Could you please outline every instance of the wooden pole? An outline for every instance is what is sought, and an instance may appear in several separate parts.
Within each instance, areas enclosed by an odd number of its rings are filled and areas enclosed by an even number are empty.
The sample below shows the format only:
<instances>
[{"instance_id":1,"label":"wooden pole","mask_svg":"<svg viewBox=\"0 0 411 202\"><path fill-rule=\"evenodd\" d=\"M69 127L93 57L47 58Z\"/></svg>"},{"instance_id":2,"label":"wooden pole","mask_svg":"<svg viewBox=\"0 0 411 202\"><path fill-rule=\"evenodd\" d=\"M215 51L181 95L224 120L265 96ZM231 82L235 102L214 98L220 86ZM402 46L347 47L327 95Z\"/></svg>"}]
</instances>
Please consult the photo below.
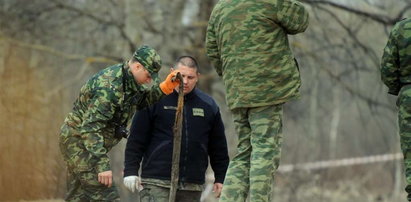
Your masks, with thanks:
<instances>
[{"instance_id":1,"label":"wooden pole","mask_svg":"<svg viewBox=\"0 0 411 202\"><path fill-rule=\"evenodd\" d=\"M180 81L179 90L178 101L175 119L173 130L173 148L172 161L171 178L171 182L169 198L169 202L174 202L175 200L178 185L179 177L179 168L181 148L182 128L183 113L184 99L184 88L183 79L180 73L177 73L176 78Z\"/></svg>"}]
</instances>

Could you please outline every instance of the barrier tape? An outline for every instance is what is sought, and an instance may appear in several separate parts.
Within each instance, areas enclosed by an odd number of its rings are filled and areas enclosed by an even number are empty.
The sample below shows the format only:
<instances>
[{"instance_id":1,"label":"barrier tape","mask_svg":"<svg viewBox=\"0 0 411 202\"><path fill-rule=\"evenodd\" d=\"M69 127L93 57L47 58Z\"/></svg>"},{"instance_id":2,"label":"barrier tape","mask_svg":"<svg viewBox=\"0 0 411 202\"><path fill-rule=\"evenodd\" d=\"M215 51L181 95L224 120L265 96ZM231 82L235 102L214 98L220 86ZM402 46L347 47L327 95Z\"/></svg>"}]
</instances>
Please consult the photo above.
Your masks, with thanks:
<instances>
[{"instance_id":1,"label":"barrier tape","mask_svg":"<svg viewBox=\"0 0 411 202\"><path fill-rule=\"evenodd\" d=\"M393 154L388 154L368 156L363 157L349 158L342 159L336 160L320 161L307 163L293 164L280 165L277 171L283 173L291 172L297 170L304 170L308 171L329 168L349 166L375 163L391 161L398 160L403 160L403 153L395 153ZM202 195L202 201L212 192L212 183L214 180L214 175L210 173L205 177L208 182L206 187Z\"/></svg>"},{"instance_id":2,"label":"barrier tape","mask_svg":"<svg viewBox=\"0 0 411 202\"><path fill-rule=\"evenodd\" d=\"M306 163L292 164L280 165L277 171L282 173L291 172L295 170L306 170L308 171L328 168L339 167L358 165L376 163L390 161L399 160L403 160L403 153L395 153L393 154L386 154L369 156L352 158L348 158L336 160L321 161ZM209 182L214 180L213 174L209 173L206 177Z\"/></svg>"},{"instance_id":3,"label":"barrier tape","mask_svg":"<svg viewBox=\"0 0 411 202\"><path fill-rule=\"evenodd\" d=\"M341 159L337 160L321 161L307 163L282 165L278 168L278 172L287 173L285 172L290 172L296 170L308 170L306 171L315 170L328 168L339 167L357 165L374 163L390 161L403 159L403 154L401 153L395 153L393 154L388 154L368 156L363 157L351 158Z\"/></svg>"}]
</instances>

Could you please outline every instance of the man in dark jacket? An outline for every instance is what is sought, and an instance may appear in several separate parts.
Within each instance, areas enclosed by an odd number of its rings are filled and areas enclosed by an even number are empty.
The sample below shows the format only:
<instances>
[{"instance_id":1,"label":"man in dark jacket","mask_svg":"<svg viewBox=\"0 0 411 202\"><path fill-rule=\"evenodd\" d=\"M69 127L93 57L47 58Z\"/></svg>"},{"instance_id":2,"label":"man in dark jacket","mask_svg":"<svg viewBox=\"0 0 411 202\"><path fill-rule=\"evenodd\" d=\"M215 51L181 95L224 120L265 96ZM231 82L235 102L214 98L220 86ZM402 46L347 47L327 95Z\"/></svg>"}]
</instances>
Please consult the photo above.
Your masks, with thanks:
<instances>
[{"instance_id":1,"label":"man in dark jacket","mask_svg":"<svg viewBox=\"0 0 411 202\"><path fill-rule=\"evenodd\" d=\"M219 197L229 161L223 123L218 107L212 98L199 90L195 88L199 76L197 63L193 57L183 56L176 61L175 68L182 74L184 86L184 100L182 138L179 182L176 201L200 201L201 193L205 179L205 173L208 166L208 156L215 176L213 191ZM151 107L140 111L134 116L131 129L131 133L126 146L125 155L124 185L132 191L144 188L140 193L140 201L168 201L170 183L173 145L173 127L178 97L178 93L175 91ZM142 159L141 183L138 173Z\"/></svg>"}]
</instances>

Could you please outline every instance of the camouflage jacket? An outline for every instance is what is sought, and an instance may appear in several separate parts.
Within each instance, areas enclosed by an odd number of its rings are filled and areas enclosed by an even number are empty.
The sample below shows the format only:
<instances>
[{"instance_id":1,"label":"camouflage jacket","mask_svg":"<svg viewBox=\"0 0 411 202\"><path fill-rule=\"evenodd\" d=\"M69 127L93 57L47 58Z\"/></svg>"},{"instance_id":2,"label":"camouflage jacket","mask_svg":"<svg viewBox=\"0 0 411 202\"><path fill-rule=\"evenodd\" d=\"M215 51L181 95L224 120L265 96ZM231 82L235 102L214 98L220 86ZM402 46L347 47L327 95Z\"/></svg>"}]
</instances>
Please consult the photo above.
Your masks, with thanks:
<instances>
[{"instance_id":1,"label":"camouflage jacket","mask_svg":"<svg viewBox=\"0 0 411 202\"><path fill-rule=\"evenodd\" d=\"M263 0L259 1L241 0L220 0L216 5L211 14L207 30L206 43L207 53L217 72L223 79L226 90L228 106L232 109L240 107L255 107L283 103L299 95L300 79L299 71L293 55L289 46L288 35L304 32L308 25L308 13L301 3L291 0Z\"/></svg>"},{"instance_id":2,"label":"camouflage jacket","mask_svg":"<svg viewBox=\"0 0 411 202\"><path fill-rule=\"evenodd\" d=\"M411 84L411 19L404 19L396 24L392 30L389 37L388 42L384 50L381 63L381 76L382 80L389 89L388 93L395 95L399 95L398 94L402 86L406 84Z\"/></svg>"},{"instance_id":3,"label":"camouflage jacket","mask_svg":"<svg viewBox=\"0 0 411 202\"><path fill-rule=\"evenodd\" d=\"M109 160L107 153L122 139L114 137L114 131L117 124L127 124L131 117L135 111L155 102L164 96L157 83L149 90L142 85L137 85L128 67L125 71L126 76L122 76L122 70L123 64L118 64L102 70L91 78L87 82L80 90L80 94L74 104L73 110L68 115L62 128L69 128L69 132L61 132L60 142L74 142L75 145L65 146L68 147L76 147L76 153L80 153L84 152L92 155L77 155L77 158L90 158L89 160L85 159L72 162L78 170L84 170L92 167L96 167L98 172L110 170ZM125 78L125 93L123 87L123 78ZM89 165L81 165L77 162L85 162ZM67 152L72 152L72 150L67 150ZM70 138L75 138L69 141Z\"/></svg>"}]
</instances>

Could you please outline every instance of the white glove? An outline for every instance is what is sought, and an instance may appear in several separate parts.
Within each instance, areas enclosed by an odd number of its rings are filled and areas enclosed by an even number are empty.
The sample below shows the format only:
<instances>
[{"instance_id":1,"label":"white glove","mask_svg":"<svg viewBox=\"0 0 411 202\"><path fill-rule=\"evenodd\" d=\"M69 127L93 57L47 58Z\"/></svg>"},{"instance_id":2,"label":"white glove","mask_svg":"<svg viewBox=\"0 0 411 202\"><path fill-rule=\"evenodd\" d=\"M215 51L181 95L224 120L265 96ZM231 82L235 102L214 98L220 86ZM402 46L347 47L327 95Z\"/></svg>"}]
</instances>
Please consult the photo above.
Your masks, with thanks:
<instances>
[{"instance_id":1,"label":"white glove","mask_svg":"<svg viewBox=\"0 0 411 202\"><path fill-rule=\"evenodd\" d=\"M143 186L141 184L141 178L137 176L126 176L128 177L124 177L123 182L126 187L132 192L134 193L135 190L141 191L143 188Z\"/></svg>"}]
</instances>

